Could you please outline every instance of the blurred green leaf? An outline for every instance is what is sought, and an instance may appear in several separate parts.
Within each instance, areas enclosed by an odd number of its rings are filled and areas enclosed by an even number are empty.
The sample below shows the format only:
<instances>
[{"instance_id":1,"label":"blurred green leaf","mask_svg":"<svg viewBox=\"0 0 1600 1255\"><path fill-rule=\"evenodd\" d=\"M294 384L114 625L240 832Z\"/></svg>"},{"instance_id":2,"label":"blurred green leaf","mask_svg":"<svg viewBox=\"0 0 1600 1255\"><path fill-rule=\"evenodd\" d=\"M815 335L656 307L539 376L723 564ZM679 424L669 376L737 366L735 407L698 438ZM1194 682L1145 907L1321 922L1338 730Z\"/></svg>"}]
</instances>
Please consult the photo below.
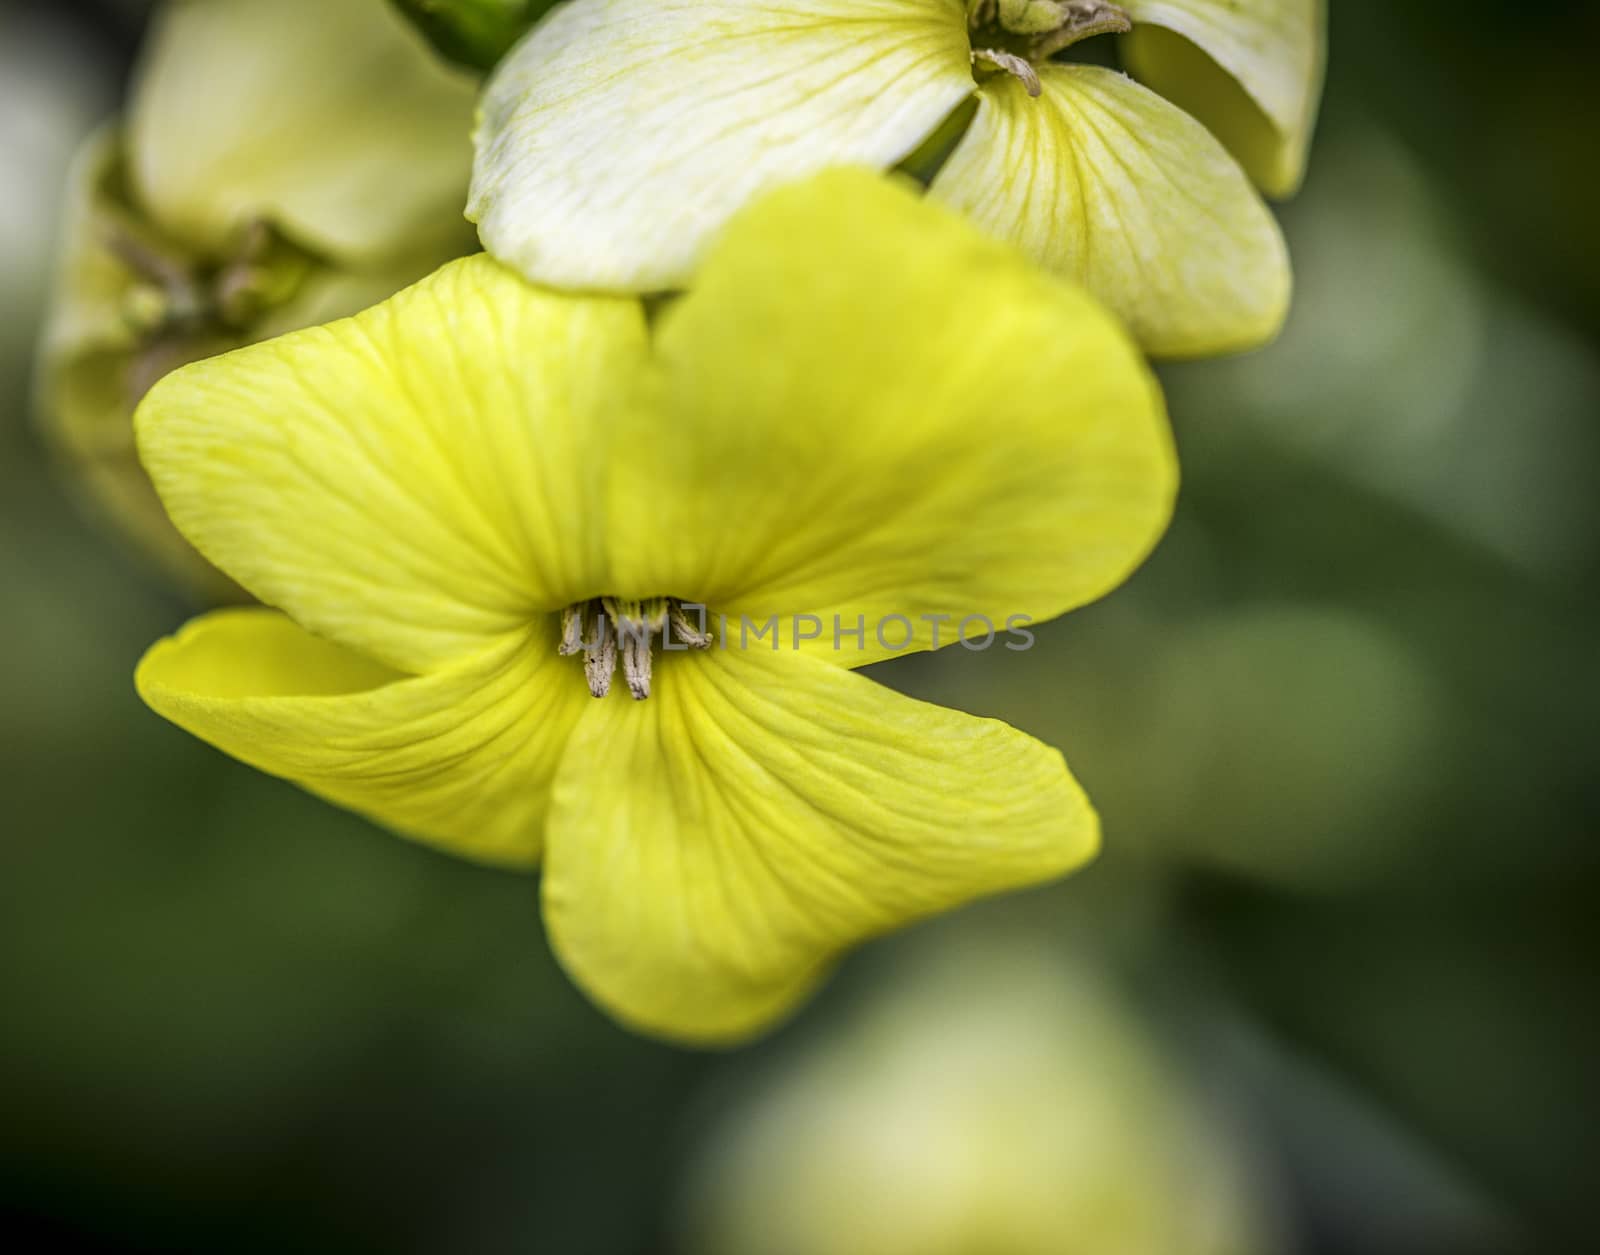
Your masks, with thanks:
<instances>
[{"instance_id":1,"label":"blurred green leaf","mask_svg":"<svg viewBox=\"0 0 1600 1255\"><path fill-rule=\"evenodd\" d=\"M442 55L465 66L481 70L491 69L529 28L553 6L554 0L392 0L395 6L420 29Z\"/></svg>"}]
</instances>

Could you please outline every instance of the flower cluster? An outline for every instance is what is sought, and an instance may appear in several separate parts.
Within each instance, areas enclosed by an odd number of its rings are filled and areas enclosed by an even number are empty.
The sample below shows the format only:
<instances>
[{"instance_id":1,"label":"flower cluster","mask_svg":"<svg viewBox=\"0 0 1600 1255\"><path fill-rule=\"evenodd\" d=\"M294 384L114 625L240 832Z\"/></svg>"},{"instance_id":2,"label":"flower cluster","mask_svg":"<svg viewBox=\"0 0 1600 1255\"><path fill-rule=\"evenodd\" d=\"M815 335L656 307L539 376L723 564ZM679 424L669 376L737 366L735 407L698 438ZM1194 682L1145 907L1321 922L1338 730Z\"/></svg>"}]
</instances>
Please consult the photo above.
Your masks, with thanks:
<instances>
[{"instance_id":1,"label":"flower cluster","mask_svg":"<svg viewBox=\"0 0 1600 1255\"><path fill-rule=\"evenodd\" d=\"M569 0L531 27L482 90L470 198L465 183L473 80L433 57L402 11L466 61L503 46L515 14L545 6L326 0L170 0L127 123L86 158L58 320L45 356L46 407L74 449L126 444L130 405L142 468L175 532L256 604L205 613L146 654L136 683L154 710L233 756L442 850L511 868L537 869L551 945L575 981L620 1021L674 1040L727 1043L760 1031L796 1004L850 945L968 900L1061 876L1095 854L1099 821L1058 753L1005 724L911 701L858 672L896 654L1000 640L1025 651L1031 627L1106 594L1135 570L1167 527L1178 481L1164 404L1144 353L1201 354L1261 343L1282 321L1290 287L1284 244L1254 185L1281 195L1299 181L1321 73L1321 0ZM449 261L464 205L489 252ZM1116 35L1136 79L1084 58Z\"/></svg>"}]
</instances>

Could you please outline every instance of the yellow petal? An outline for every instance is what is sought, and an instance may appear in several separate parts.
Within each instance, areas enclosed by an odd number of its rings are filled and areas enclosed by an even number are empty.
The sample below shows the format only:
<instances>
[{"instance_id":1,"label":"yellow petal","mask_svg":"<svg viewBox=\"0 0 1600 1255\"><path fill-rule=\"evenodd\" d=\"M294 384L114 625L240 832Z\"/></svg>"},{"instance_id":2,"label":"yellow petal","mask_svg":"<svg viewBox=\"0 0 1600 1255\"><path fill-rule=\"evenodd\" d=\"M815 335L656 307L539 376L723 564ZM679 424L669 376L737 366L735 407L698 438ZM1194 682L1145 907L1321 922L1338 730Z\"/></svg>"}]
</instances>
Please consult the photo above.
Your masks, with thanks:
<instances>
[{"instance_id":1,"label":"yellow petal","mask_svg":"<svg viewBox=\"0 0 1600 1255\"><path fill-rule=\"evenodd\" d=\"M157 383L136 416L140 454L173 521L200 552L264 601L282 608L309 629L405 670L419 670L471 653L535 615L608 590L596 584L600 539L582 525L599 511L590 498L623 389L631 387L647 352L643 312L634 300L564 297L535 289L481 254L452 264L386 303L350 319L188 366Z\"/></svg>"},{"instance_id":2,"label":"yellow petal","mask_svg":"<svg viewBox=\"0 0 1600 1255\"><path fill-rule=\"evenodd\" d=\"M559 7L508 56L487 87L481 114L469 217L478 222L485 247L535 280L563 286L640 291L684 286L710 238L750 197L779 182L844 162L890 167L910 153L973 91L963 0L588 0Z\"/></svg>"},{"instance_id":3,"label":"yellow petal","mask_svg":"<svg viewBox=\"0 0 1600 1255\"><path fill-rule=\"evenodd\" d=\"M931 195L961 210L993 235L1015 242L1042 265L1082 282L1121 316L1148 350L1159 355L1194 356L1255 347L1277 334L1287 310L1291 282L1287 254L1278 226L1237 163L1199 123L1157 95L1115 72L1082 64L1041 66L1043 95L1036 100L1009 74L987 81L974 123L931 187Z\"/></svg>"},{"instance_id":4,"label":"yellow petal","mask_svg":"<svg viewBox=\"0 0 1600 1255\"><path fill-rule=\"evenodd\" d=\"M144 701L166 718L231 755L411 836L473 859L527 867L538 862L551 782L562 750L589 697L572 665L555 655L553 626L548 620L489 644L479 655L425 677L409 677L305 632L276 611L254 608L218 611L198 619L151 649L138 667L136 682Z\"/></svg>"},{"instance_id":5,"label":"yellow petal","mask_svg":"<svg viewBox=\"0 0 1600 1255\"><path fill-rule=\"evenodd\" d=\"M689 1041L723 1042L751 1034L778 1017L812 986L842 948L979 896L1053 879L1084 863L1098 848L1098 820L1057 752L1005 725L916 702L812 657L731 651L666 658L655 697L641 704L619 697L595 704L583 720L558 777L548 831L544 899L552 945L574 979L621 1020L655 1033Z\"/></svg>"},{"instance_id":6,"label":"yellow petal","mask_svg":"<svg viewBox=\"0 0 1600 1255\"><path fill-rule=\"evenodd\" d=\"M1254 180L1271 196L1290 196L1301 181L1321 96L1326 48L1326 0L1122 0L1137 25L1124 46L1130 69L1142 80L1205 123L1241 161Z\"/></svg>"},{"instance_id":7,"label":"yellow petal","mask_svg":"<svg viewBox=\"0 0 1600 1255\"><path fill-rule=\"evenodd\" d=\"M371 0L174 0L162 12L137 78L128 125L133 180L141 201L168 230L196 246L221 247L242 224L266 218L304 246L346 260L379 255L463 232L460 216L470 172L470 134L476 87L474 77L445 67L390 4Z\"/></svg>"},{"instance_id":8,"label":"yellow petal","mask_svg":"<svg viewBox=\"0 0 1600 1255\"><path fill-rule=\"evenodd\" d=\"M1160 393L1126 333L1084 291L1050 277L901 184L864 170L834 171L770 195L735 222L712 255L694 291L663 317L656 343L664 377L664 420L639 419L615 448L610 531L630 541L612 560L621 594L677 596L759 619L815 614L827 633L806 646L852 667L906 648L927 649L940 625L921 616L945 614L940 643L950 643L963 616L1049 618L1106 593L1134 570L1169 519L1176 475ZM847 630L867 620L866 641L832 649L834 615ZM876 629L895 614L911 621L888 627L886 648Z\"/></svg>"}]
</instances>

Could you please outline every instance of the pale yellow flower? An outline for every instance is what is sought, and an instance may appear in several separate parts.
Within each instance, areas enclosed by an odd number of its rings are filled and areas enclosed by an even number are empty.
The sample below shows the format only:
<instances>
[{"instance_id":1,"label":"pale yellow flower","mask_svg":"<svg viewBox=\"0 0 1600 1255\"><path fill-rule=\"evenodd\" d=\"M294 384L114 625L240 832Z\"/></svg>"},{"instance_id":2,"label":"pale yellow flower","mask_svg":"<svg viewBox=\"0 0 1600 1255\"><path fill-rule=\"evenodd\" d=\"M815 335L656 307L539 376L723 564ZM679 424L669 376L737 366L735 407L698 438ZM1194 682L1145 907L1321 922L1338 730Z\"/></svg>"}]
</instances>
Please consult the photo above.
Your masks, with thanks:
<instances>
[{"instance_id":1,"label":"pale yellow flower","mask_svg":"<svg viewBox=\"0 0 1600 1255\"><path fill-rule=\"evenodd\" d=\"M1106 972L1052 955L1044 942L1012 937L1010 944L958 935L961 944L886 970L874 997L761 1075L719 1122L691 1167L682 1249L701 1255L1233 1255L1279 1255L1292 1248L1278 1219L1275 1193L1230 1112L1202 1089Z\"/></svg>"},{"instance_id":2,"label":"pale yellow flower","mask_svg":"<svg viewBox=\"0 0 1600 1255\"><path fill-rule=\"evenodd\" d=\"M172 0L157 10L124 117L92 138L80 155L68 197L63 252L39 367L39 408L44 430L96 507L183 582L208 596L225 595L228 587L172 531L134 457L131 412L151 383L180 364L356 311L385 297L473 246L459 213L468 182L475 78L441 64L418 34L382 0Z\"/></svg>"},{"instance_id":3,"label":"pale yellow flower","mask_svg":"<svg viewBox=\"0 0 1600 1255\"><path fill-rule=\"evenodd\" d=\"M470 214L489 250L537 281L582 289L645 291L685 286L715 231L750 197L774 183L843 162L892 167L965 120L962 110L976 96L975 116L932 181L930 192L1051 269L1081 281L1130 324L1148 350L1189 356L1256 345L1276 333L1288 305L1290 278L1284 241L1249 176L1275 195L1298 183L1321 85L1323 0L836 0L569 0L529 33L490 80L482 110ZM1052 59L1089 35L1128 30L1126 60L1142 83L1103 67Z\"/></svg>"}]
</instances>

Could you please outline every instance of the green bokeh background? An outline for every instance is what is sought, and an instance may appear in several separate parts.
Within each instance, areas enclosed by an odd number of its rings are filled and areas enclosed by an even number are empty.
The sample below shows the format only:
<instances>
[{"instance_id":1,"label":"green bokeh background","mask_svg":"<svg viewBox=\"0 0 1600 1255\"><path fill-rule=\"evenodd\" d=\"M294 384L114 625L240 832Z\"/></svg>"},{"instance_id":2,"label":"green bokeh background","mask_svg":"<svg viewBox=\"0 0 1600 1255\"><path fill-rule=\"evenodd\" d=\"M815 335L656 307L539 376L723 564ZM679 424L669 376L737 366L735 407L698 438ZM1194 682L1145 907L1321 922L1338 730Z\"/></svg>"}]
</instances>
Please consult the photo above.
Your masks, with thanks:
<instances>
[{"instance_id":1,"label":"green bokeh background","mask_svg":"<svg viewBox=\"0 0 1600 1255\"><path fill-rule=\"evenodd\" d=\"M1031 654L947 652L879 667L879 678L928 698L1003 717L1063 748L1106 818L1107 856L1086 875L866 949L791 1025L739 1056L688 1053L629 1036L593 1009L556 970L541 934L534 884L417 849L224 758L143 710L129 680L138 654L190 610L80 516L28 424L28 373L68 151L118 100L143 19L139 4L0 2L0 1071L0 1211L37 1249L71 1241L107 1250L672 1252L683 1169L741 1079L828 1028L931 934L1018 931L1103 958L1188 1056L1205 1056L1251 1109L1284 1180L1301 1251L1346 1255L1464 1255L1585 1249L1595 1229L1596 895L1600 368L1599 14L1592 4L1333 0L1329 93L1307 188L1283 213L1298 269L1298 304L1282 342L1259 355L1164 370L1187 477L1177 523L1155 559L1112 599L1043 629Z\"/></svg>"}]
</instances>

